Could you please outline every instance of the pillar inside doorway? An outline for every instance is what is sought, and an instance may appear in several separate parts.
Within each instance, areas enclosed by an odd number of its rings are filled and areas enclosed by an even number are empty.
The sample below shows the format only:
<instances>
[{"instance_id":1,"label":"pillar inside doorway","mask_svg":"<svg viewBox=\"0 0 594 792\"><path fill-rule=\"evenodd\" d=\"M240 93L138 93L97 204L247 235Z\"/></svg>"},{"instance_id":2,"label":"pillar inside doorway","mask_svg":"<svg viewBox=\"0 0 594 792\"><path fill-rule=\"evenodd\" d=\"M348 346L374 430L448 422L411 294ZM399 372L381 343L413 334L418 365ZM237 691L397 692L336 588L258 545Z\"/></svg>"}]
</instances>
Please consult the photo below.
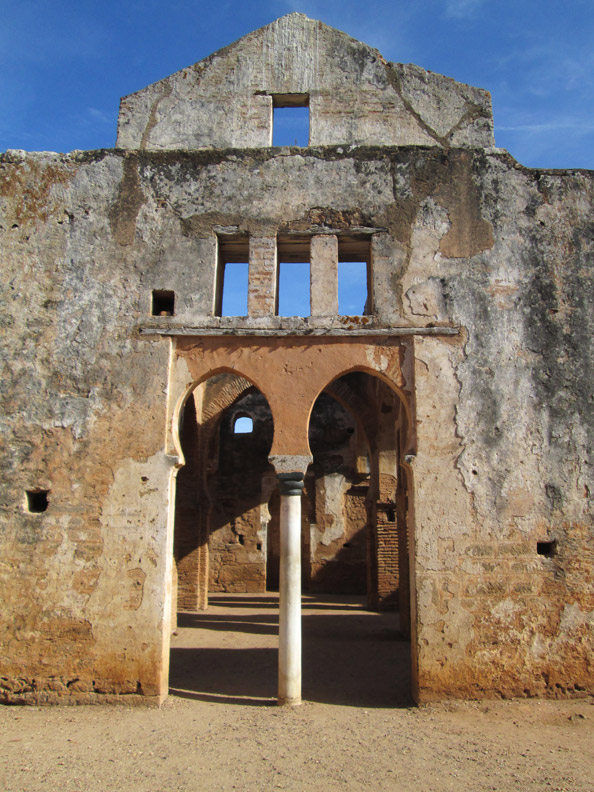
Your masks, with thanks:
<instances>
[{"instance_id":1,"label":"pillar inside doorway","mask_svg":"<svg viewBox=\"0 0 594 792\"><path fill-rule=\"evenodd\" d=\"M277 474L281 499L280 510L280 565L279 612L278 689L278 705L297 705L301 703L301 683L302 679L301 648L301 496L303 491L305 472L312 457L292 456L270 456Z\"/></svg>"}]
</instances>

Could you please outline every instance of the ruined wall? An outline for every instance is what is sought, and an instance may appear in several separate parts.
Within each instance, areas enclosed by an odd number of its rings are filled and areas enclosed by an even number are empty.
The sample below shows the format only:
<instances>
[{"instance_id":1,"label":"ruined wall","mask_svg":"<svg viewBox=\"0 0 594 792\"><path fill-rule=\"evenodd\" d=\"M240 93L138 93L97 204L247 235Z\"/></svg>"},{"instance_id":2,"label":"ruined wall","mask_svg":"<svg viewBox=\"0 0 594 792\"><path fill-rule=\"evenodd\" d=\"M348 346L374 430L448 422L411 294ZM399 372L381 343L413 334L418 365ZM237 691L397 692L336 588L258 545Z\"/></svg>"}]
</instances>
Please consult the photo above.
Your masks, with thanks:
<instances>
[{"instance_id":1,"label":"ruined wall","mask_svg":"<svg viewBox=\"0 0 594 792\"><path fill-rule=\"evenodd\" d=\"M435 198L421 200L410 238L412 266L403 280L403 293L413 311L437 319L447 314L464 327L463 346L416 339L418 456L414 462L420 686L422 698L438 697L453 691L462 695L566 695L592 688L593 558L592 480L593 274L592 173L527 172L505 157L475 161L464 180L480 199L483 221L468 223L473 232L466 236L453 233L452 217ZM439 484L443 494L443 508L426 509L428 489ZM489 221L494 242L484 254L462 261L462 257L485 246L488 233L482 222ZM466 154L450 159L455 170L464 165ZM456 438L447 436L446 423L456 423Z\"/></svg>"},{"instance_id":2,"label":"ruined wall","mask_svg":"<svg viewBox=\"0 0 594 792\"><path fill-rule=\"evenodd\" d=\"M139 287L149 268L142 253L147 240L135 240L134 219L141 206L133 187L127 194L124 160L99 154L79 158L18 154L2 158L0 179L2 290L2 353L1 556L2 646L0 680L0 698L10 701L20 698L42 701L63 697L77 700L139 694L151 698L160 694L162 666L161 628L167 572L166 535L170 462L163 454L164 389L167 381L168 345L138 339L132 328L144 309L145 292ZM26 490L47 490L48 506L44 512L30 513L26 503ZM135 217L111 221L113 207L125 204Z\"/></svg>"},{"instance_id":3,"label":"ruined wall","mask_svg":"<svg viewBox=\"0 0 594 792\"><path fill-rule=\"evenodd\" d=\"M414 148L307 149L287 156L270 150L184 154L101 152L70 156L6 154L0 164L0 245L3 273L2 473L0 582L3 612L0 682L5 700L162 693L171 538L168 510L172 444L164 445L168 385L189 375L169 367L169 341L138 332L141 325L174 333L177 326L238 333L238 327L294 334L317 328L321 332L356 332L361 323L348 318L327 320L214 317L217 230L233 228L260 238L282 233L368 232L373 253L374 316L364 317L367 330L380 333L387 327L462 326L458 336L413 336L416 451L407 461L412 490L410 513L414 589L413 640L420 697L575 693L591 686L594 611L592 491L593 409L592 256L593 174L526 171L503 153ZM154 289L175 292L175 316L150 316ZM39 488L50 491L48 511L32 515L25 505L25 491Z\"/></svg>"}]
</instances>

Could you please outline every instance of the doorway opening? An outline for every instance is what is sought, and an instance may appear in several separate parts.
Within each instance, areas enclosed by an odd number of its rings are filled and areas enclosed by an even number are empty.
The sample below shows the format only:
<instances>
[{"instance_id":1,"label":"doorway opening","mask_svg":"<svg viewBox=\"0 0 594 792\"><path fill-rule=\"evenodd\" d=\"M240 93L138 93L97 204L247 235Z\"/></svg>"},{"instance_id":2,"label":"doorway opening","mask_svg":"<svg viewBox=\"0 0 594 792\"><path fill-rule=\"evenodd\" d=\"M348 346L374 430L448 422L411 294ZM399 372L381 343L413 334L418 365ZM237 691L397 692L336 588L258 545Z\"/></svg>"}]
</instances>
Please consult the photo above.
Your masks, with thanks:
<instances>
[{"instance_id":1,"label":"doorway opening","mask_svg":"<svg viewBox=\"0 0 594 792\"><path fill-rule=\"evenodd\" d=\"M302 591L314 594L364 595L367 607L376 610L397 610L400 618L399 629L404 637L410 636L409 553L408 530L408 486L406 469L400 462L406 445L407 427L406 410L399 396L379 378L363 372L352 372L334 381L320 394L313 407L309 427L309 442L313 460L306 474L302 506ZM278 591L279 550L279 494L274 490L269 503L270 520L267 527L267 591Z\"/></svg>"},{"instance_id":2,"label":"doorway opening","mask_svg":"<svg viewBox=\"0 0 594 792\"><path fill-rule=\"evenodd\" d=\"M185 405L180 435L186 463L178 474L174 542L178 636L171 641L171 691L191 690L204 700L245 701L273 704L276 694L280 504L276 474L268 459L273 437L273 419L267 400L248 379L229 373L215 375L197 387ZM305 699L343 703L349 685L338 670L322 684L319 672L320 658L336 655L338 667L346 648L361 669L374 667L369 653L380 652L380 642L390 639L387 654L398 676L382 696L372 678L379 678L379 667L356 694L363 706L395 706L409 701L410 685L407 500L406 472L400 463L408 429L405 407L398 394L378 377L356 370L334 380L318 395L309 420L309 440L313 461L306 474L302 504L303 678ZM344 661L343 674L360 674ZM237 431L247 417L251 431ZM247 677L241 666L253 669Z\"/></svg>"}]
</instances>

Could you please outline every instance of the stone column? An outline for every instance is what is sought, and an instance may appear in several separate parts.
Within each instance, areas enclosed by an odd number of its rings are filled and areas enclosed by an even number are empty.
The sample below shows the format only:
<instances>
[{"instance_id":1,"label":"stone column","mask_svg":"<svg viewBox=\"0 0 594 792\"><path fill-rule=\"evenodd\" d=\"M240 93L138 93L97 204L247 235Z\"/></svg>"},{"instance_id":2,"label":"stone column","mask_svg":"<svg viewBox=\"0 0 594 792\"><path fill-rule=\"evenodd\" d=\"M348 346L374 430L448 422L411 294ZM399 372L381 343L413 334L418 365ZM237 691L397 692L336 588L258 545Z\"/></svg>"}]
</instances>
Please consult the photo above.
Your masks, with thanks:
<instances>
[{"instance_id":1,"label":"stone column","mask_svg":"<svg viewBox=\"0 0 594 792\"><path fill-rule=\"evenodd\" d=\"M281 499L280 510L280 577L279 600L279 647L278 670L278 704L283 705L296 705L301 703L301 544L301 496L304 486L304 475L300 472L278 474Z\"/></svg>"}]
</instances>

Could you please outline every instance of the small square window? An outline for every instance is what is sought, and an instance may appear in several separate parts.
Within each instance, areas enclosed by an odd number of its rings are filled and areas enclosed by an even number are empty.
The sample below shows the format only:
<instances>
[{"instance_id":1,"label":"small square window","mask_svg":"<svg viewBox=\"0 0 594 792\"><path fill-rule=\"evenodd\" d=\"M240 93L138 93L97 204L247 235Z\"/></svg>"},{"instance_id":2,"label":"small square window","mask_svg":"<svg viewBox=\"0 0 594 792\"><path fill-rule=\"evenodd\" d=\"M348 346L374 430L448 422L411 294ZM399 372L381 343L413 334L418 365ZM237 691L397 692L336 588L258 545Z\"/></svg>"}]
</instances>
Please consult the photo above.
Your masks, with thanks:
<instances>
[{"instance_id":1,"label":"small square window","mask_svg":"<svg viewBox=\"0 0 594 792\"><path fill-rule=\"evenodd\" d=\"M556 554L557 544L556 540L548 540L544 541L537 541L537 554L547 557L551 557Z\"/></svg>"},{"instance_id":2,"label":"small square window","mask_svg":"<svg viewBox=\"0 0 594 792\"><path fill-rule=\"evenodd\" d=\"M163 290L153 290L152 295L152 303L151 314L154 316L174 316L175 299L175 295L173 291Z\"/></svg>"},{"instance_id":3,"label":"small square window","mask_svg":"<svg viewBox=\"0 0 594 792\"><path fill-rule=\"evenodd\" d=\"M46 511L49 504L48 498L49 490L26 490L26 498L27 510L31 513L42 513Z\"/></svg>"},{"instance_id":4,"label":"small square window","mask_svg":"<svg viewBox=\"0 0 594 792\"><path fill-rule=\"evenodd\" d=\"M233 427L233 434L251 434L253 431L253 419L249 416L245 415L241 415L235 419Z\"/></svg>"}]
</instances>

